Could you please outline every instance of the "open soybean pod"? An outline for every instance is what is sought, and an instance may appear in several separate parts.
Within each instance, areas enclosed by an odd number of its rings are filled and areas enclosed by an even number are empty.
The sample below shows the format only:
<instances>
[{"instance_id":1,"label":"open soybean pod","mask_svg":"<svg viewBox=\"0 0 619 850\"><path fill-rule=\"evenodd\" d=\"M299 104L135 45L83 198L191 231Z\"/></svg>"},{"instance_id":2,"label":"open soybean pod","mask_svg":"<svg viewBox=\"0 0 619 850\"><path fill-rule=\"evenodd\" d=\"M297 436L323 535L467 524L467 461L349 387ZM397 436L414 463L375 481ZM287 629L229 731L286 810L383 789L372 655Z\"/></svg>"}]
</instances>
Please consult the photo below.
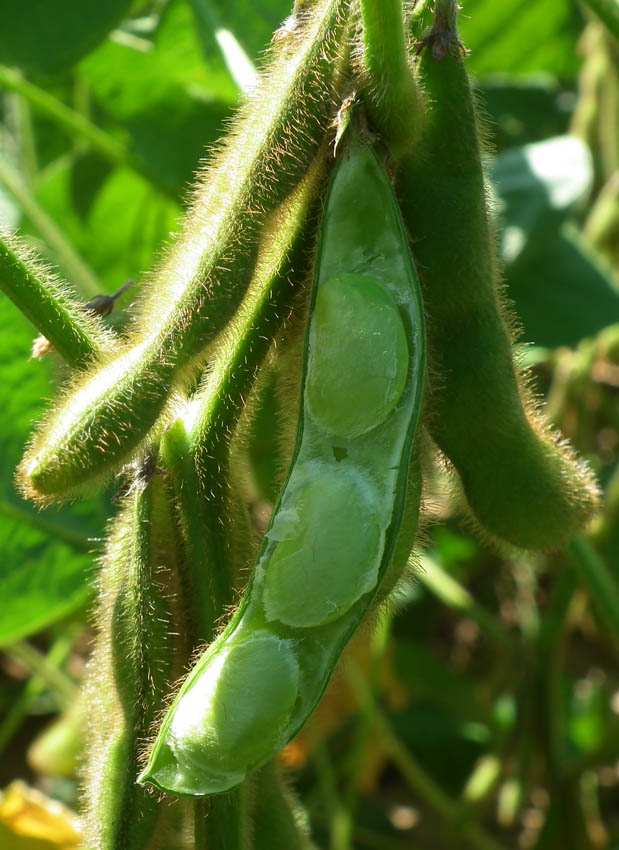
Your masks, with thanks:
<instances>
[{"instance_id":1,"label":"open soybean pod","mask_svg":"<svg viewBox=\"0 0 619 850\"><path fill-rule=\"evenodd\" d=\"M159 475L148 481L140 477L135 481L119 515L114 522L104 555L100 581L97 639L88 672L87 688L88 692L89 754L83 769L85 808L85 826L89 850L140 850L151 847L162 810L155 796L136 784L139 749L144 743L155 716L162 710L173 681L180 674L177 626L176 613L173 608L176 591L176 555L169 543L169 509Z\"/></svg>"},{"instance_id":2,"label":"open soybean pod","mask_svg":"<svg viewBox=\"0 0 619 850\"><path fill-rule=\"evenodd\" d=\"M112 358L103 359L89 374L70 385L59 407L37 433L21 465L19 477L23 492L41 502L70 498L117 469L130 458L159 420L172 391L192 372L192 362L228 323L241 301L253 273L262 228L269 212L285 199L306 172L333 120L345 57L350 0L318 0L275 36L264 70L222 147L201 175L182 233L154 275L136 316L130 341Z\"/></svg>"},{"instance_id":3,"label":"open soybean pod","mask_svg":"<svg viewBox=\"0 0 619 850\"><path fill-rule=\"evenodd\" d=\"M455 27L456 0L437 0L434 26L421 49L420 77L429 99L421 144L398 171L398 188L405 222L412 238L413 252L421 274L428 317L428 356L436 378L429 403L428 427L431 435L459 473L470 509L484 530L494 537L526 549L551 549L566 543L591 517L597 505L597 490L593 477L536 410L514 362L508 313L502 300L494 236L487 208L487 195L481 161L478 118Z\"/></svg>"},{"instance_id":4,"label":"open soybean pod","mask_svg":"<svg viewBox=\"0 0 619 850\"><path fill-rule=\"evenodd\" d=\"M177 795L211 795L231 789L291 740L303 726L322 695L340 655L372 603L395 550L403 513L411 449L417 426L424 382L425 350L423 307L407 238L390 181L371 147L352 138L341 152L328 191L322 225L306 344L299 429L291 466L260 550L250 584L231 623L197 662L166 715L141 779Z\"/></svg>"}]
</instances>

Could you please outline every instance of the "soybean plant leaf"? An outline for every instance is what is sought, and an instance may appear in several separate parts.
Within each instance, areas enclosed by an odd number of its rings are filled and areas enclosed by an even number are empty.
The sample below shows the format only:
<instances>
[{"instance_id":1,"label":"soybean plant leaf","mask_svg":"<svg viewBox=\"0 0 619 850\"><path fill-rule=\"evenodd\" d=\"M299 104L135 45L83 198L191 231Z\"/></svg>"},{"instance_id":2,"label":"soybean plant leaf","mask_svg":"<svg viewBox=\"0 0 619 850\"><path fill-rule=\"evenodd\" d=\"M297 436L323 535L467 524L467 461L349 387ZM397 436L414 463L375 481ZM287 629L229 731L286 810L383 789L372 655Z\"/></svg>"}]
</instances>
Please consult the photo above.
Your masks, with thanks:
<instances>
[{"instance_id":1,"label":"soybean plant leaf","mask_svg":"<svg viewBox=\"0 0 619 850\"><path fill-rule=\"evenodd\" d=\"M127 279L136 279L151 266L164 241L176 227L180 212L179 206L134 172L124 169L114 169L107 176L95 173L91 175L93 185L99 189L93 194L82 196L78 207L75 202L75 186L74 165L64 160L55 170L49 170L38 188L37 198L54 220L62 222L65 235L82 255L88 257L91 266L97 273L105 291L117 290ZM83 176L83 163L77 162ZM24 222L24 229L28 230L28 222Z\"/></svg>"},{"instance_id":2,"label":"soybean plant leaf","mask_svg":"<svg viewBox=\"0 0 619 850\"><path fill-rule=\"evenodd\" d=\"M420 645L412 640L400 639L395 646L395 663L399 678L415 696L417 700L434 704L454 718L482 720L485 714L477 697L475 683L469 678L457 673L427 651Z\"/></svg>"},{"instance_id":3,"label":"soybean plant leaf","mask_svg":"<svg viewBox=\"0 0 619 850\"><path fill-rule=\"evenodd\" d=\"M523 328L523 340L541 346L576 345L582 338L596 333L608 324L619 320L619 293L610 268L602 264L573 227L566 226L566 222L589 194L593 177L591 157L587 147L575 137L561 136L546 141L508 150L497 157L490 171L501 221L501 253L510 295Z\"/></svg>"},{"instance_id":4,"label":"soybean plant leaf","mask_svg":"<svg viewBox=\"0 0 619 850\"><path fill-rule=\"evenodd\" d=\"M209 50L198 44L193 16L187 3L172 0L148 37L121 42L108 40L80 64L79 73L109 120L122 125L129 134L132 152L140 158L162 186L179 196L197 167L207 148L221 135L223 122L236 102L238 91L226 67L214 38Z\"/></svg>"},{"instance_id":5,"label":"soybean plant leaf","mask_svg":"<svg viewBox=\"0 0 619 850\"><path fill-rule=\"evenodd\" d=\"M548 73L564 78L573 78L578 71L579 61L576 46L582 26L582 18L575 4L567 3L563 0L546 0L532 3L527 0L504 0L499 4L494 0L466 0L460 19L460 26L464 43L472 51L468 63L469 70L479 76L500 72L513 74Z\"/></svg>"},{"instance_id":6,"label":"soybean plant leaf","mask_svg":"<svg viewBox=\"0 0 619 850\"><path fill-rule=\"evenodd\" d=\"M223 27L233 32L235 36L252 59L256 60L262 50L266 48L270 42L274 31L279 27L291 11L292 3L288 0L237 0L233 3L222 0L210 0L209 4L217 11Z\"/></svg>"},{"instance_id":7,"label":"soybean plant leaf","mask_svg":"<svg viewBox=\"0 0 619 850\"><path fill-rule=\"evenodd\" d=\"M576 137L560 136L542 142L511 149L497 157L492 167L491 176L498 202L498 212L502 220L501 251L503 261L508 266L533 255L545 247L549 234L555 232L561 223L589 194L593 178L591 157L587 146Z\"/></svg>"},{"instance_id":8,"label":"soybean plant leaf","mask_svg":"<svg viewBox=\"0 0 619 850\"><path fill-rule=\"evenodd\" d=\"M593 335L608 325L619 321L619 290L609 267L602 264L575 228L568 223L548 240L544 249L535 253L531 259L506 269L506 278L519 320L523 326L523 340L547 347L574 346L585 337Z\"/></svg>"},{"instance_id":9,"label":"soybean plant leaf","mask_svg":"<svg viewBox=\"0 0 619 850\"><path fill-rule=\"evenodd\" d=\"M2 25L0 29L0 62L7 65L15 65L33 73L56 74L69 68L97 45L120 20L131 6L131 0L99 0L95 3L85 3L80 0L4 0L2 7Z\"/></svg>"},{"instance_id":10,"label":"soybean plant leaf","mask_svg":"<svg viewBox=\"0 0 619 850\"><path fill-rule=\"evenodd\" d=\"M40 512L20 498L13 485L13 471L20 458L34 420L39 419L44 407L44 399L52 394L51 364L29 361L31 342L36 333L14 306L3 298L0 307L0 368L4 383L3 403L0 409L0 451L2 458L0 477L0 596L2 603L0 618L0 646L31 634L67 615L84 604L91 591L94 540L101 537L105 514L101 501L85 502L76 507Z\"/></svg>"},{"instance_id":11,"label":"soybean plant leaf","mask_svg":"<svg viewBox=\"0 0 619 850\"><path fill-rule=\"evenodd\" d=\"M390 720L393 730L413 753L419 762L448 792L456 794L460 792L476 761L486 748L489 742L488 727L478 723L459 723L428 703L420 703L404 711L390 716Z\"/></svg>"},{"instance_id":12,"label":"soybean plant leaf","mask_svg":"<svg viewBox=\"0 0 619 850\"><path fill-rule=\"evenodd\" d=\"M547 75L537 75L523 78L497 73L480 81L477 90L483 111L489 118L487 129L491 137L492 148L499 151L505 148L544 140L565 133L568 128L572 99L569 93L565 93L554 78Z\"/></svg>"}]
</instances>

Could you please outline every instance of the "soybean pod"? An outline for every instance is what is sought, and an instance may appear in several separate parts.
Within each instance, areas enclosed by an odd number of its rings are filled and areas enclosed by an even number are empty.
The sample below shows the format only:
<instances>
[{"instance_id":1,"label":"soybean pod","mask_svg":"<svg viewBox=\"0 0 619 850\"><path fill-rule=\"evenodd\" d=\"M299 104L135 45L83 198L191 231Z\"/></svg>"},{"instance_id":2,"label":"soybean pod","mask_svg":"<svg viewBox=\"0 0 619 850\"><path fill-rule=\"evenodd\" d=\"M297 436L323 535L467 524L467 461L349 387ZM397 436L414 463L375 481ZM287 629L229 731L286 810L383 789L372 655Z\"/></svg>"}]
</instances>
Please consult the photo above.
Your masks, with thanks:
<instances>
[{"instance_id":1,"label":"soybean pod","mask_svg":"<svg viewBox=\"0 0 619 850\"><path fill-rule=\"evenodd\" d=\"M213 795L235 787L297 734L319 701L340 655L374 600L395 549L403 515L411 450L417 426L424 382L425 350L423 307L408 241L390 181L372 148L355 137L341 151L327 195L321 230L304 357L301 412L293 460L259 552L252 578L234 619L197 662L168 711L141 779L175 795Z\"/></svg>"},{"instance_id":2,"label":"soybean pod","mask_svg":"<svg viewBox=\"0 0 619 850\"><path fill-rule=\"evenodd\" d=\"M481 162L479 123L456 29L456 0L437 0L434 27L421 47L420 75L428 100L422 139L414 154L401 165L397 182L404 218L412 239L414 256L420 271L428 317L429 358L435 377L429 408L428 427L433 438L458 471L468 504L479 524L491 536L526 549L551 549L565 544L591 517L597 506L597 489L591 473L535 408L527 388L514 363L510 328L512 323L502 298L494 237L487 207L487 194Z\"/></svg>"},{"instance_id":3,"label":"soybean pod","mask_svg":"<svg viewBox=\"0 0 619 850\"><path fill-rule=\"evenodd\" d=\"M0 288L45 337L71 367L82 369L103 352L112 350L112 337L98 318L84 308L70 292L69 287L59 279L26 245L22 240L0 229Z\"/></svg>"},{"instance_id":4,"label":"soybean pod","mask_svg":"<svg viewBox=\"0 0 619 850\"><path fill-rule=\"evenodd\" d=\"M154 426L161 424L170 396L192 373L193 362L231 319L246 290L255 265L260 233L268 214L294 189L318 150L335 112L335 103L343 62L345 31L349 15L349 0L321 0L293 19L291 26L274 38L265 69L221 149L201 175L182 232L153 277L137 313L130 339L117 355L101 359L90 373L69 385L64 400L35 436L18 472L18 481L25 494L43 503L73 497L114 472L136 452Z\"/></svg>"},{"instance_id":5,"label":"soybean pod","mask_svg":"<svg viewBox=\"0 0 619 850\"><path fill-rule=\"evenodd\" d=\"M153 462L150 467L136 479L119 515L114 522L104 556L100 582L96 645L89 666L87 682L89 735L88 759L83 769L85 800L85 825L89 849L94 850L141 850L150 847L162 810L155 796L136 785L139 760L139 746L143 746L154 718L163 707L172 683L179 673L180 648L171 624L177 621L173 607L176 590L176 556L169 544L168 504L159 479L150 477Z\"/></svg>"}]
</instances>

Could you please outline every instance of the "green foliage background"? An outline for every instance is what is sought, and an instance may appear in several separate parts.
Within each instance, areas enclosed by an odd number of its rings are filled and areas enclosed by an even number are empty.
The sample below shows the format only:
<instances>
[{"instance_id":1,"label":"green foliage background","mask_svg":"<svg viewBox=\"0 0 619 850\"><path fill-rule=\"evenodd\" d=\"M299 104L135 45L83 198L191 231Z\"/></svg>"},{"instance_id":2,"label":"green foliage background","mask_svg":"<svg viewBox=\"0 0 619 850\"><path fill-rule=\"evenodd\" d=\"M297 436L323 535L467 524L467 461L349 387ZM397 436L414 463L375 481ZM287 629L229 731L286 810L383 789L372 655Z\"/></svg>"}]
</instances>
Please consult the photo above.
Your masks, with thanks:
<instances>
[{"instance_id":1,"label":"green foliage background","mask_svg":"<svg viewBox=\"0 0 619 850\"><path fill-rule=\"evenodd\" d=\"M448 495L444 470L436 469L426 508L430 517L419 570L367 650L375 672L356 690L353 664L348 692L332 701L337 719L294 751L294 774L320 847L345 848L574 848L619 847L619 496L616 492L597 534L552 557L502 556L484 547L470 531L457 499ZM223 131L239 97L234 60L221 49L221 30L230 32L258 66L261 52L290 10L289 0L156 0L152 2L52 0L5 0L0 38L0 224L19 229L67 277L84 299L117 289L129 278L140 282L178 225L192 173ZM488 118L488 167L497 208L507 291L516 308L538 392L547 394L553 417L597 470L604 487L616 474L619 445L619 332L605 348L593 338L619 321L619 190L619 45L582 7L569 0L464 0L460 28ZM0 412L0 646L6 651L0 677L0 741L2 784L21 776L74 805L75 778L49 779L26 763L24 752L34 736L66 703L77 684L96 561L112 494L58 510L37 511L15 493L12 474L31 431L63 377L59 361L29 361L33 328L4 297L0 303L0 368L3 390ZM252 455L266 505L272 496L266 459L275 452L273 403L268 394L257 422ZM594 222L608 198L616 229L601 234Z\"/></svg>"}]
</instances>

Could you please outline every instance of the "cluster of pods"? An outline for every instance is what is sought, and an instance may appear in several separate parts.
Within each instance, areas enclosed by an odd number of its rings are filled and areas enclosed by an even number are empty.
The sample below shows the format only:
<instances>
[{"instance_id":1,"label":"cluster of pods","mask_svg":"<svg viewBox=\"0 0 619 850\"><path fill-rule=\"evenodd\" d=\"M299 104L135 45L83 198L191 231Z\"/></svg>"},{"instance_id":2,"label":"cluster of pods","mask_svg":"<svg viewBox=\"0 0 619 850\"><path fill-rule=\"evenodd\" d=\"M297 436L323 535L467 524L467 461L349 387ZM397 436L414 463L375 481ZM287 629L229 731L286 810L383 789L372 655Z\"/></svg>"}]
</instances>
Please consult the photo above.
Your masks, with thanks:
<instances>
[{"instance_id":1,"label":"cluster of pods","mask_svg":"<svg viewBox=\"0 0 619 850\"><path fill-rule=\"evenodd\" d=\"M145 285L127 333L120 339L71 304L60 285L48 279L41 291L53 300L48 335L75 371L60 400L36 432L17 475L23 493L43 505L87 493L122 469L130 480L102 559L96 641L87 690L91 727L85 791L90 847L101 849L155 847L177 810L161 806L146 784L175 797L217 795L207 814L196 804L196 846L218 846L216 835L242 819L239 787L258 771L271 846L301 847L303 838L271 759L300 731L323 694L340 655L361 622L385 597L405 568L417 531L425 455L438 449L452 468L478 531L497 544L542 551L563 545L590 520L597 507L598 489L590 472L537 410L514 356L512 322L502 296L482 163L479 124L457 32L454 0L437 0L432 31L380 77L368 38L372 24L351 0L303 2L274 38L260 79L230 131L201 174L181 234ZM235 572L249 550L237 543L252 531L230 482L230 443L259 370L282 323L303 288L310 293L302 355L297 436L290 464L244 591L233 613ZM35 281L42 273L15 247L14 261Z\"/></svg>"}]
</instances>

